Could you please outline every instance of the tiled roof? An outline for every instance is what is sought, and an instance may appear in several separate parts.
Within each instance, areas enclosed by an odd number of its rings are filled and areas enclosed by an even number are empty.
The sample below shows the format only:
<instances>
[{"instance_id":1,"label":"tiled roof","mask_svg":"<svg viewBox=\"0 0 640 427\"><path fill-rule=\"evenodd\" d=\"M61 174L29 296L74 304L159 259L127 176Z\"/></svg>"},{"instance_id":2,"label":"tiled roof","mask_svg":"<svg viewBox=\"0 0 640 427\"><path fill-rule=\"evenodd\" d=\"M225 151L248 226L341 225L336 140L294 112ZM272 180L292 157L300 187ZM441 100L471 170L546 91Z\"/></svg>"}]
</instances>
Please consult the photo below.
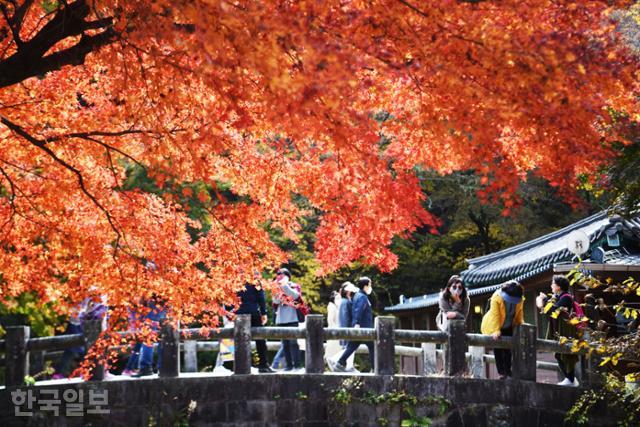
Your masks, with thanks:
<instances>
[{"instance_id":1,"label":"tiled roof","mask_svg":"<svg viewBox=\"0 0 640 427\"><path fill-rule=\"evenodd\" d=\"M627 266L633 266L637 267L640 266L640 253L635 253L631 254L618 250L605 251L603 263L597 263L590 259L583 261L582 266L582 270L591 270L595 267L600 268L604 266L606 271L606 266L618 266L622 267ZM575 266L575 263L571 262L554 263L554 269L559 269L556 271L564 271ZM624 269L612 268L610 270L626 271Z\"/></svg>"},{"instance_id":2,"label":"tiled roof","mask_svg":"<svg viewBox=\"0 0 640 427\"><path fill-rule=\"evenodd\" d=\"M589 237L591 244L603 238L607 230L614 228L623 233L625 237L640 241L640 215L630 220L626 220L616 216L610 217L603 211L556 231L532 240L488 255L467 260L469 268L461 273L467 287L470 296L492 292L507 280L516 280L521 281L535 276L553 268L554 264L572 261L575 256L567 250L566 238L572 231L581 230ZM438 304L439 293L425 295L406 299L400 304L385 308L386 312L398 312L430 307ZM605 263L618 264L626 263L635 264L640 264L640 254L629 254L619 251L609 251L605 257Z\"/></svg>"},{"instance_id":3,"label":"tiled roof","mask_svg":"<svg viewBox=\"0 0 640 427\"><path fill-rule=\"evenodd\" d=\"M625 234L640 240L640 216L630 220L624 220L617 216L609 218L606 212L600 212L564 228L524 243L488 255L467 260L469 268L461 273L467 287L476 287L514 279L520 281L534 276L552 268L553 264L572 260L575 256L567 250L566 239L571 232L579 230L585 233L593 243L602 238L607 230L616 227Z\"/></svg>"},{"instance_id":4,"label":"tiled roof","mask_svg":"<svg viewBox=\"0 0 640 427\"><path fill-rule=\"evenodd\" d=\"M436 293L415 297L405 299L403 303L384 308L386 312L396 312L414 310L438 305L440 293ZM468 294L470 297L492 292L499 288L501 284L489 286L481 288L468 289Z\"/></svg>"}]
</instances>

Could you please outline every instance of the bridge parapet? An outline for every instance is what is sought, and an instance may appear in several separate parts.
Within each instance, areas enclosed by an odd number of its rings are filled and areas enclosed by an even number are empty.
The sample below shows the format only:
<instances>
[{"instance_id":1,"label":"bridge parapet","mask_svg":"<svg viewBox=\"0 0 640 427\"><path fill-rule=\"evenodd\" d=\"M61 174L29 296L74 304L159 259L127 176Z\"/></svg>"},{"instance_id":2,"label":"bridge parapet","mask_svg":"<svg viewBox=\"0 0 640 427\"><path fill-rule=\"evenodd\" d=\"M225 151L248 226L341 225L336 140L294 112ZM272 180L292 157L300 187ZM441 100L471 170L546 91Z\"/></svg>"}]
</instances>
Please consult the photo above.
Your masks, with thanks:
<instances>
[{"instance_id":1,"label":"bridge parapet","mask_svg":"<svg viewBox=\"0 0 640 427\"><path fill-rule=\"evenodd\" d=\"M431 418L434 425L453 427L512 425L522 426L563 425L564 415L581 393L578 389L518 380L493 381L460 377L444 377L322 374L284 375L248 375L184 377L38 385L29 388L11 387L0 389L0 420L10 421L6 425L45 425L53 427L91 425L161 426L170 425L204 425L245 427L254 426L368 426L379 425L400 426L403 420L417 421L425 417ZM42 390L47 390L47 399L53 394L60 396L72 394L90 396L93 391L106 397L103 414L88 413L86 401L81 416L68 416L66 403L62 403L57 416L49 410L42 410L38 404L43 397ZM37 399L31 417L16 417L11 392L30 390ZM593 418L592 426L611 426L605 419Z\"/></svg>"},{"instance_id":2,"label":"bridge parapet","mask_svg":"<svg viewBox=\"0 0 640 427\"><path fill-rule=\"evenodd\" d=\"M177 329L169 323L163 324L161 338L163 347L160 377L178 377L181 371L180 362L180 350L191 353L185 356L190 370L196 371L194 352L200 347L200 342L194 345L195 340L215 340L223 338L234 338L234 374L243 375L251 373L251 341L257 339L306 339L305 358L307 373L320 375L324 370L324 340L335 339L359 341L375 341L375 360L374 373L378 375L395 375L395 355L400 354L417 356L423 360L424 375L436 373L436 355L441 351L444 362L444 374L448 376L470 375L483 378L485 362L493 360L490 355L485 354L485 348L500 348L511 349L513 353L513 378L529 381L536 381L536 368L556 369L556 364L536 360L537 352L542 350L558 353L571 353L571 346L554 341L536 339L536 326L526 324L516 327L514 337L501 337L495 341L491 336L466 333L464 322L460 320L449 321L447 332L435 331L395 329L395 318L387 316L375 318L375 328L323 328L323 315L307 315L305 327L250 327L250 318L246 315L238 315L233 328L222 328L210 331L205 337L199 329ZM85 334L40 338L29 338L29 327L8 327L6 339L0 342L0 350L6 349L6 385L21 385L29 370L29 351L58 350L95 342L102 322L95 322L85 326ZM600 379L589 367L598 365L594 353L588 361L582 349L582 384L595 383ZM93 380L101 380L103 375L99 362ZM400 343L421 344L421 347L403 347ZM205 341L201 347L212 348ZM442 350L437 350L436 345L441 345Z\"/></svg>"}]
</instances>

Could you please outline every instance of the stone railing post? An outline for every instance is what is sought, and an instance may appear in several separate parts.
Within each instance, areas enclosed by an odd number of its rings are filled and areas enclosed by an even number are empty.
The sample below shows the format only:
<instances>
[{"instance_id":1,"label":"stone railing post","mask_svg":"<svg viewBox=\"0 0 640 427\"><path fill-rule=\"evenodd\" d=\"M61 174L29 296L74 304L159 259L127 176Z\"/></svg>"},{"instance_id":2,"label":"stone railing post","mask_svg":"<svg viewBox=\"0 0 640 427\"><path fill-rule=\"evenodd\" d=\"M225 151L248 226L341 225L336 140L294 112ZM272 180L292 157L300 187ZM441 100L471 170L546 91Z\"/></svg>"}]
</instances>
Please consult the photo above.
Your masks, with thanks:
<instances>
[{"instance_id":1,"label":"stone railing post","mask_svg":"<svg viewBox=\"0 0 640 427\"><path fill-rule=\"evenodd\" d=\"M604 381L602 375L598 370L599 365L603 358L594 350L590 355L580 355L577 370L578 377L581 385L596 387L601 385Z\"/></svg>"},{"instance_id":2,"label":"stone railing post","mask_svg":"<svg viewBox=\"0 0 640 427\"><path fill-rule=\"evenodd\" d=\"M323 324L324 320L322 315L313 315L311 314L306 316L306 338L305 361L306 373L324 373L324 333Z\"/></svg>"},{"instance_id":3,"label":"stone railing post","mask_svg":"<svg viewBox=\"0 0 640 427\"><path fill-rule=\"evenodd\" d=\"M250 374L252 362L251 355L251 315L241 314L243 315L237 315L234 324L234 374Z\"/></svg>"},{"instance_id":4,"label":"stone railing post","mask_svg":"<svg viewBox=\"0 0 640 427\"><path fill-rule=\"evenodd\" d=\"M471 346L469 348L469 352L471 356L470 361L470 372L473 378L485 378L485 368L484 359L485 347Z\"/></svg>"},{"instance_id":5,"label":"stone railing post","mask_svg":"<svg viewBox=\"0 0 640 427\"><path fill-rule=\"evenodd\" d=\"M377 375L394 375L395 371L395 341L394 336L395 322L395 318L391 316L383 316L375 318L375 326L376 336L374 358L375 362L374 373Z\"/></svg>"},{"instance_id":6,"label":"stone railing post","mask_svg":"<svg viewBox=\"0 0 640 427\"><path fill-rule=\"evenodd\" d=\"M179 324L174 325L170 321L166 320L161 323L161 331L160 342L161 350L160 354L161 360L159 371L159 377L178 377L180 369L180 347Z\"/></svg>"},{"instance_id":7,"label":"stone railing post","mask_svg":"<svg viewBox=\"0 0 640 427\"><path fill-rule=\"evenodd\" d=\"M512 355L513 361L512 371L514 379L532 381L536 381L537 361L537 351L536 347L537 333L537 329L535 325L526 324L522 324L514 328Z\"/></svg>"},{"instance_id":8,"label":"stone railing post","mask_svg":"<svg viewBox=\"0 0 640 427\"><path fill-rule=\"evenodd\" d=\"M23 385L25 376L29 375L29 353L27 350L27 346L30 335L30 328L27 326L8 326L6 329L5 341L6 349L6 359L5 382L6 386L16 386Z\"/></svg>"},{"instance_id":9,"label":"stone railing post","mask_svg":"<svg viewBox=\"0 0 640 427\"><path fill-rule=\"evenodd\" d=\"M98 339L103 330L103 323L102 319L95 319L91 320L87 320L83 325L84 344L86 353L87 355ZM99 354L93 361L94 366L91 372L91 381L100 381L104 380L105 370L102 358Z\"/></svg>"},{"instance_id":10,"label":"stone railing post","mask_svg":"<svg viewBox=\"0 0 640 427\"><path fill-rule=\"evenodd\" d=\"M184 366L184 372L198 372L197 361L197 340L187 340L183 342Z\"/></svg>"},{"instance_id":11,"label":"stone railing post","mask_svg":"<svg viewBox=\"0 0 640 427\"><path fill-rule=\"evenodd\" d=\"M466 354L468 346L466 332L465 320L450 319L448 323L447 332L448 336L444 351L444 358L445 374L449 376L456 376L464 374L466 371Z\"/></svg>"},{"instance_id":12,"label":"stone railing post","mask_svg":"<svg viewBox=\"0 0 640 427\"><path fill-rule=\"evenodd\" d=\"M32 376L44 371L45 365L45 351L40 350L40 351L30 351L29 363L30 367L29 369Z\"/></svg>"},{"instance_id":13,"label":"stone railing post","mask_svg":"<svg viewBox=\"0 0 640 427\"><path fill-rule=\"evenodd\" d=\"M422 343L421 345L423 361L423 375L428 375L435 374L437 370L437 362L436 343Z\"/></svg>"}]
</instances>

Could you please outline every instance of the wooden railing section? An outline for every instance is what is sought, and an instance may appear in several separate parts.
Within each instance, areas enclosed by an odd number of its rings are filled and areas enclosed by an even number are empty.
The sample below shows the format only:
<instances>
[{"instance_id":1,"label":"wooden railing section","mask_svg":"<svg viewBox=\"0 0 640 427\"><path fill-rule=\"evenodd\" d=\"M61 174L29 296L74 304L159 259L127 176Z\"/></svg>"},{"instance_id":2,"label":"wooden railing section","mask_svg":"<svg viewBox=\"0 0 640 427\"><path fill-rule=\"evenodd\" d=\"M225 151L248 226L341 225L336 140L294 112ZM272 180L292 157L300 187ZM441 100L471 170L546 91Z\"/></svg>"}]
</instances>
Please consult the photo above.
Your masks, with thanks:
<instances>
[{"instance_id":1,"label":"wooden railing section","mask_svg":"<svg viewBox=\"0 0 640 427\"><path fill-rule=\"evenodd\" d=\"M376 317L374 328L323 328L324 318L320 315L307 315L304 327L251 327L249 315L237 315L233 328L212 329L205 337L199 329L177 329L170 323L163 324L160 335L162 360L159 377L178 377L181 370L180 350L185 351L185 358L191 366L198 347L214 347L200 342L230 338L234 338L234 374L243 375L251 373L251 342L256 339L280 340L285 339L305 339L305 368L307 374L321 374L325 371L324 354L325 340L375 341L374 375L395 375L395 355L400 354L422 357L423 375L436 374L437 344L442 346L444 374L448 376L469 375L479 378L484 378L485 363L492 361L492 356L484 353L486 348L503 348L512 350L512 363L513 379L536 381L536 368L555 369L556 363L537 361L537 351L572 354L570 345L550 340L538 339L535 325L524 324L516 327L512 337L501 337L496 341L490 336L466 333L465 321L455 320L448 322L448 332L435 331L395 329L396 318L388 316ZM98 339L103 323L99 321L85 322L83 334L36 338L30 338L30 328L25 326L7 327L5 339L0 341L0 351L5 351L5 382L7 386L22 385L29 372L29 352L61 350L82 345L88 348ZM587 359L582 350L580 365L583 383L592 383L598 380L594 368L598 362L595 352ZM104 368L97 362L91 380L99 381L104 379ZM420 344L420 347L404 347L398 343Z\"/></svg>"}]
</instances>

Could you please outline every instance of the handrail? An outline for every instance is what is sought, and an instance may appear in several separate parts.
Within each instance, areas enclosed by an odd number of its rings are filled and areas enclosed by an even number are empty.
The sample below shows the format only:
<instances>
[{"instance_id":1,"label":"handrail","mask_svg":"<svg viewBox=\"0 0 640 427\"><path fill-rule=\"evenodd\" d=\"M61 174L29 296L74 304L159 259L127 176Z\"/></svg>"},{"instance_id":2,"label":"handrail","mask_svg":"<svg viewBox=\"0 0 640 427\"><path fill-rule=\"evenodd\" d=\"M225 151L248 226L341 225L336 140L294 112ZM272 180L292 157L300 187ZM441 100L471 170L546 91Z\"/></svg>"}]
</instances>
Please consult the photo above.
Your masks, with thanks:
<instances>
[{"instance_id":1,"label":"handrail","mask_svg":"<svg viewBox=\"0 0 640 427\"><path fill-rule=\"evenodd\" d=\"M584 354L594 348L581 348L579 353L572 352L572 343L561 343L557 341L537 339L535 326L524 324L514 329L514 336L502 336L495 339L491 336L466 332L464 321L458 320L450 321L447 331L395 329L395 319L391 317L377 317L374 328L329 328L323 326L323 316L309 315L305 324L300 326L251 327L249 315L238 315L233 327L204 329L200 328L177 328L171 323L167 322L162 325L158 338L163 344L161 376L174 377L180 373L180 350L185 353L185 367L189 359L187 370L191 370L197 362L196 352L200 349L220 349L212 340L234 339L235 374L247 374L251 372L251 349L255 340L268 340L271 347L278 346L272 340L293 340L302 339L306 341L305 364L308 373L323 373L325 368L324 353L325 342L330 340L373 341L376 353L375 372L380 375L393 375L395 371L394 356L399 355L421 358L424 375L436 371L436 357L441 354L446 375L462 375L468 372L475 376L482 376L482 364L492 358L484 353L487 348L509 349L513 352L514 378L535 380L535 368L551 369L555 367L553 363L538 361L535 356L537 351L571 354ZM11 373L6 382L10 385L20 384L28 371L26 356L29 351L62 350L82 345L91 346L97 339L101 332L100 322L88 322L82 334L30 338L30 327L8 327L6 339L0 341L0 349L5 348L7 371ZM121 331L116 333L122 336L134 336L134 331ZM396 345L400 343L421 344L415 347ZM594 360L588 362L592 367L599 362ZM436 345L442 345L442 350L436 349Z\"/></svg>"},{"instance_id":2,"label":"handrail","mask_svg":"<svg viewBox=\"0 0 640 427\"><path fill-rule=\"evenodd\" d=\"M82 334L53 336L30 338L27 343L27 351L56 351L83 345L85 342ZM399 329L394 331L395 341L407 343L430 343L445 344L448 336L445 332L428 330L403 330ZM251 327L251 336L256 339L306 339L306 329L302 327L262 327ZM375 340L375 330L371 328L323 328L325 339L334 339L360 341L366 341ZM183 340L211 340L228 338L233 339L233 328L226 328L210 329L208 334L204 334L200 328L186 328L180 329L180 335ZM510 349L513 344L513 338L506 336L501 337L496 341L489 335L466 333L468 345L475 346ZM536 350L548 352L567 354L584 354L590 350L584 348L577 352L572 351L572 345L567 343L561 344L558 340L536 339ZM6 340L0 340L0 351L6 351ZM118 332L122 335L130 332Z\"/></svg>"},{"instance_id":3,"label":"handrail","mask_svg":"<svg viewBox=\"0 0 640 427\"><path fill-rule=\"evenodd\" d=\"M55 351L80 346L85 344L82 334L36 337L28 339L27 351ZM395 341L407 343L431 343L442 344L446 343L447 336L446 332L426 330L403 330L399 329L394 331ZM256 339L306 339L306 330L302 327L262 327L251 327L251 335ZM360 341L375 340L375 330L371 328L323 328L325 339L332 339ZM210 329L208 334L203 334L201 328L185 328L180 330L180 337L185 340L211 340L228 338L233 339L233 328L226 328ZM474 346L510 349L514 343L512 337L503 336L496 340L488 335L466 333L468 344ZM577 352L572 351L571 345L566 343L562 344L558 341L543 339L536 339L536 348L541 351L566 354L582 354L588 352L587 348ZM6 340L0 340L0 351L6 350Z\"/></svg>"},{"instance_id":4,"label":"handrail","mask_svg":"<svg viewBox=\"0 0 640 427\"><path fill-rule=\"evenodd\" d=\"M83 334L72 334L70 335L65 335L45 337L30 338L27 343L27 351L54 350L63 350L65 349L85 345L85 340Z\"/></svg>"},{"instance_id":5,"label":"handrail","mask_svg":"<svg viewBox=\"0 0 640 427\"><path fill-rule=\"evenodd\" d=\"M225 328L212 328L208 329L206 335L201 328L184 328L179 330L180 335L183 339L192 340L224 339L233 338L234 328L227 327Z\"/></svg>"},{"instance_id":6,"label":"handrail","mask_svg":"<svg viewBox=\"0 0 640 427\"><path fill-rule=\"evenodd\" d=\"M510 349L512 348L514 342L512 337L508 336L500 336L496 341L492 336L488 335L478 334L474 334L468 333L467 337L469 345L473 346L493 348Z\"/></svg>"},{"instance_id":7,"label":"handrail","mask_svg":"<svg viewBox=\"0 0 640 427\"><path fill-rule=\"evenodd\" d=\"M447 333L439 331L419 330L408 330L396 329L394 333L395 340L400 342L419 343L427 342L434 343L445 343L447 340Z\"/></svg>"}]
</instances>

